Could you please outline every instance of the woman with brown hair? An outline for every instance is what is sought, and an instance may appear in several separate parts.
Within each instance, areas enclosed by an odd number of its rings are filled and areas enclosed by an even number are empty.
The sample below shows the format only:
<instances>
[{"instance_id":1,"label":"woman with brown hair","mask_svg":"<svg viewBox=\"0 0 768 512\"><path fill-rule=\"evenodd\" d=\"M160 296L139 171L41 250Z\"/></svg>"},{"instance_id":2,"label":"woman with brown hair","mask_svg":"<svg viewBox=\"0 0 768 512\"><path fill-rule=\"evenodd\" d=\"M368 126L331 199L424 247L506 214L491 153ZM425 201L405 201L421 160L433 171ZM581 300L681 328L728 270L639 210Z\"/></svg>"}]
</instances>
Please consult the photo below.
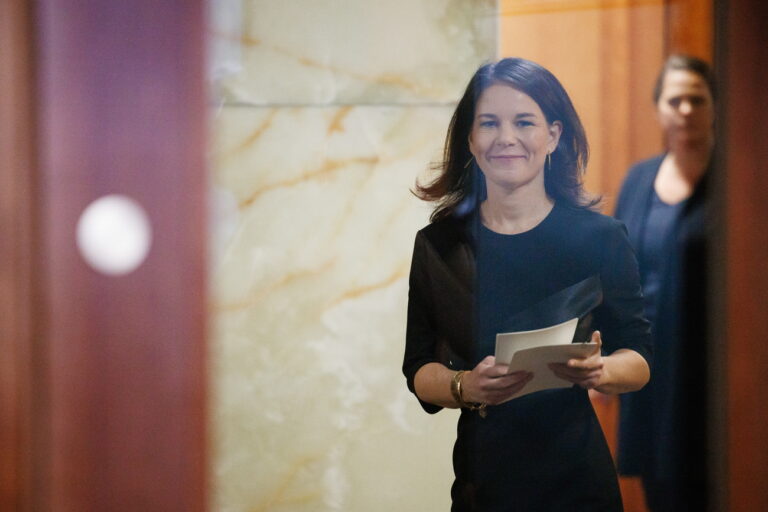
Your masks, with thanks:
<instances>
[{"instance_id":1,"label":"woman with brown hair","mask_svg":"<svg viewBox=\"0 0 768 512\"><path fill-rule=\"evenodd\" d=\"M588 144L579 118L563 86L549 71L525 59L505 59L481 67L472 77L449 126L441 171L434 181L416 189L422 199L438 202L429 225L417 233L411 267L404 372L409 387L426 411L433 414L444 408L461 408L453 457L455 477L452 489L453 511L568 510L617 511L622 508L613 462L587 393L588 388L615 394L639 389L649 380L651 347L647 322L644 317L637 265L622 223L592 211L596 201L585 194L581 183L588 157ZM549 370L574 386L518 395L532 379L530 372L512 372L493 358L496 333L535 329L554 325L573 318L580 318L574 341L594 341L600 348L587 357L549 365Z\"/></svg>"}]
</instances>

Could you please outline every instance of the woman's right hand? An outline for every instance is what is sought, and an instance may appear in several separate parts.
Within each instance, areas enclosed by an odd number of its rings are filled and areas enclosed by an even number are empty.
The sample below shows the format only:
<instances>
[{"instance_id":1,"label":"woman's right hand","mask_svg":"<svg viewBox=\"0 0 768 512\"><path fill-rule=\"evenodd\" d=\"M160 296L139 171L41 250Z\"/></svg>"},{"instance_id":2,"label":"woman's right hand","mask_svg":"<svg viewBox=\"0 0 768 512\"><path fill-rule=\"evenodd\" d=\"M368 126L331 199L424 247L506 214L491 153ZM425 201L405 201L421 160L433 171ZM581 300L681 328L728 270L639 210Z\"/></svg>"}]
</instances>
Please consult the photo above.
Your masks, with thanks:
<instances>
[{"instance_id":1,"label":"woman's right hand","mask_svg":"<svg viewBox=\"0 0 768 512\"><path fill-rule=\"evenodd\" d=\"M462 377L462 397L466 402L483 403L490 405L498 405L512 399L533 377L532 372L521 372L508 373L508 365L496 364L495 356L487 356L471 371L465 372Z\"/></svg>"}]
</instances>

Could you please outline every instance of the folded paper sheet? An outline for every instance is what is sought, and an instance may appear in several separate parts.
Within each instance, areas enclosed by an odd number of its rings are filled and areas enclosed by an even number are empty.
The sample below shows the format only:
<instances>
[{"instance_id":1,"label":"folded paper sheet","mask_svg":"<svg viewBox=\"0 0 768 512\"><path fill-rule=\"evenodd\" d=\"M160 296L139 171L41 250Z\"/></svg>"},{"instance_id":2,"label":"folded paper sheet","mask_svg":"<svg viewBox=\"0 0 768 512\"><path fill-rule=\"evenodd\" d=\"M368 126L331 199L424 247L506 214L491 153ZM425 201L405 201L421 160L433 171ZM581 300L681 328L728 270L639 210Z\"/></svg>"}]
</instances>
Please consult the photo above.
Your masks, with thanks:
<instances>
[{"instance_id":1,"label":"folded paper sheet","mask_svg":"<svg viewBox=\"0 0 768 512\"><path fill-rule=\"evenodd\" d=\"M556 376L548 366L549 363L559 362L563 363L573 358L582 358L591 355L597 348L597 343L571 343L579 318L574 318L560 324L537 330L506 333L497 333L495 355L497 363L509 365L509 372L526 371L533 373L533 378L514 398L520 397L540 390L570 387L572 383Z\"/></svg>"}]
</instances>

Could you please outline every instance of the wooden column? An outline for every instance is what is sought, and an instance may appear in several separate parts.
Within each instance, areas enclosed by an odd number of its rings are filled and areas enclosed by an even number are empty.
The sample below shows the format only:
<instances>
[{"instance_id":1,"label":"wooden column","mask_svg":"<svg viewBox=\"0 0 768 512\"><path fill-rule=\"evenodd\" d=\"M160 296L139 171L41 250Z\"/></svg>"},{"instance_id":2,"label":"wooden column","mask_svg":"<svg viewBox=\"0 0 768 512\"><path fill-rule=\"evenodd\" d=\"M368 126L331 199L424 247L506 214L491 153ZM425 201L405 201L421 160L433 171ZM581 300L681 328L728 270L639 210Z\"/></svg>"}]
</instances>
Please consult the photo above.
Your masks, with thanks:
<instances>
[{"instance_id":1,"label":"wooden column","mask_svg":"<svg viewBox=\"0 0 768 512\"><path fill-rule=\"evenodd\" d=\"M667 54L680 53L696 56L710 62L713 57L714 34L715 28L713 21L714 5L713 0L665 0L665 49Z\"/></svg>"},{"instance_id":2,"label":"wooden column","mask_svg":"<svg viewBox=\"0 0 768 512\"><path fill-rule=\"evenodd\" d=\"M205 280L207 176L205 167L204 2L197 0L151 0L115 1L41 0L28 7L20 0L3 3L2 141L4 165L7 145L16 145L8 167L3 169L2 284L21 294L12 305L2 304L3 351L0 369L3 387L2 402L2 500L20 510L63 511L206 510ZM75 245L75 229L81 213L93 201L107 194L124 194L136 200L148 212L154 239L147 260L131 274L109 277L86 265ZM15 19L25 22L12 32L18 35L15 46L6 48L6 13L15 5ZM7 90L22 98L11 119L5 116ZM9 244L6 234L15 228L20 235ZM16 63L7 77L6 55ZM4 288L0 295L6 302L9 295ZM4 333L16 333L9 343ZM9 352L15 364L4 359Z\"/></svg>"},{"instance_id":3,"label":"wooden column","mask_svg":"<svg viewBox=\"0 0 768 512\"><path fill-rule=\"evenodd\" d=\"M35 254L35 165L34 146L35 110L33 105L34 59L31 37L32 18L29 3L23 0L0 1L0 140L0 510L17 511L31 510L34 447L33 415L34 297L33 274Z\"/></svg>"},{"instance_id":4,"label":"wooden column","mask_svg":"<svg viewBox=\"0 0 768 512\"><path fill-rule=\"evenodd\" d=\"M721 419L725 427L724 445L727 450L726 470L719 475L718 485L727 488L727 496L720 496L720 510L768 510L768 401L764 392L768 387L768 321L768 183L768 105L765 101L765 92L768 88L768 37L764 23L768 16L768 4L760 0L731 0L721 14L722 34L718 46L718 64L724 92L723 124L721 128L720 149L724 154L718 191L724 206L724 231L721 245L725 278L722 293L725 299L724 317L715 342L724 355L726 375L720 375L720 387L725 400Z\"/></svg>"}]
</instances>

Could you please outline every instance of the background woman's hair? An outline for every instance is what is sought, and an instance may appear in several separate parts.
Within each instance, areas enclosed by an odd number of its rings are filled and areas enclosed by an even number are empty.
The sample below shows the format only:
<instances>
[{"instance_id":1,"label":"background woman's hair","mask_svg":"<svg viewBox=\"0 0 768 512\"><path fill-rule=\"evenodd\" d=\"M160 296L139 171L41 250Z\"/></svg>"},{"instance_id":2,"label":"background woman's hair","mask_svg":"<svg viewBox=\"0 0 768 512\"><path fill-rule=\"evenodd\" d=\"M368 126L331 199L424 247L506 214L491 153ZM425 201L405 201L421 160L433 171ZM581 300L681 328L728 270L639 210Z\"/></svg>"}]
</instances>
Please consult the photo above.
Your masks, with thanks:
<instances>
[{"instance_id":1,"label":"background woman's hair","mask_svg":"<svg viewBox=\"0 0 768 512\"><path fill-rule=\"evenodd\" d=\"M583 126L567 93L554 75L538 64L521 58L506 58L497 62L483 65L475 72L457 106L449 125L444 146L443 160L431 166L439 172L437 177L424 186L417 181L414 193L421 199L438 203L429 219L433 222L451 215L463 216L472 211L485 196L485 181L469 149L469 138L474 120L476 103L483 91L493 84L508 85L528 95L539 105L549 125L558 120L562 123L562 133L556 149L551 155L551 165L545 169L545 191L553 201L577 208L592 208L600 202L600 198L589 196L583 188L583 176L588 161L589 149Z\"/></svg>"},{"instance_id":2,"label":"background woman's hair","mask_svg":"<svg viewBox=\"0 0 768 512\"><path fill-rule=\"evenodd\" d=\"M662 91L664 79L668 71L673 70L683 70L692 72L699 75L703 79L707 85L714 101L717 97L715 83L715 79L710 66L704 60L691 56L679 54L673 54L668 57L658 75L653 91L653 97L654 103L658 103Z\"/></svg>"}]
</instances>

